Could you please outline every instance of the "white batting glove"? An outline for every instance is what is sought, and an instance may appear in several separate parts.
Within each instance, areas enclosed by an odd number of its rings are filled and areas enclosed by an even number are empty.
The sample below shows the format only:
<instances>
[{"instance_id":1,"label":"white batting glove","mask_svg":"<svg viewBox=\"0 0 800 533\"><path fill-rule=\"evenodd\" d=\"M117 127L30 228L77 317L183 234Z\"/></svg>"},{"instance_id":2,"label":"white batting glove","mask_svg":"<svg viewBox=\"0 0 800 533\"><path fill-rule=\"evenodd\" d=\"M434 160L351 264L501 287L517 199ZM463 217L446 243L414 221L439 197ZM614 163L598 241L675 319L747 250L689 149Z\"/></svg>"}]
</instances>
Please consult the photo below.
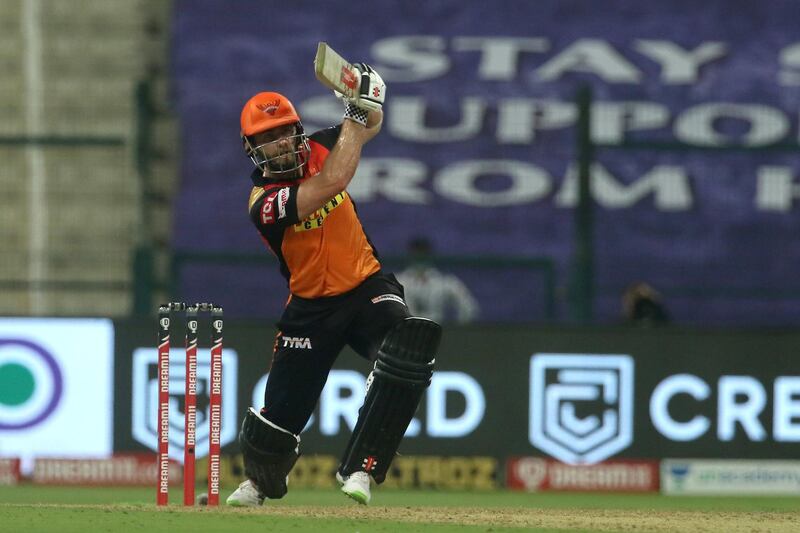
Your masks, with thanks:
<instances>
[{"instance_id":1,"label":"white batting glove","mask_svg":"<svg viewBox=\"0 0 800 533\"><path fill-rule=\"evenodd\" d=\"M366 111L376 111L382 109L386 94L386 85L378 73L368 65L361 63L357 63L353 65L359 76L358 89L351 98L337 91L333 91L335 95L347 104L360 108Z\"/></svg>"},{"instance_id":2,"label":"white batting glove","mask_svg":"<svg viewBox=\"0 0 800 533\"><path fill-rule=\"evenodd\" d=\"M358 63L353 66L359 71L361 76L358 94L358 99L355 103L357 106L369 111L376 111L381 109L385 100L386 94L386 86L380 75L370 66L364 63Z\"/></svg>"}]
</instances>

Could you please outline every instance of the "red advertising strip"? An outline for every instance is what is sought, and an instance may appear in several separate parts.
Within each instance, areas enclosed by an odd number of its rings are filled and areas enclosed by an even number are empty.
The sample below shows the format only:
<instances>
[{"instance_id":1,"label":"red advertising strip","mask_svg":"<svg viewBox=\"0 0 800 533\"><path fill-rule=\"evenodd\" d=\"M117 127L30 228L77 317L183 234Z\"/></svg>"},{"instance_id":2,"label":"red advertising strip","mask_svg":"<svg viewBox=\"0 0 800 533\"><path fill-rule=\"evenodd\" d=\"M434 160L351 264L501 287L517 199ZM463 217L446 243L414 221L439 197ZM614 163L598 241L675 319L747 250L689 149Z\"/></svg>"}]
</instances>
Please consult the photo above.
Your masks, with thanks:
<instances>
[{"instance_id":1,"label":"red advertising strip","mask_svg":"<svg viewBox=\"0 0 800 533\"><path fill-rule=\"evenodd\" d=\"M152 486L158 478L160 469L157 463L155 455L149 454L121 454L105 459L83 459L39 458L35 459L32 481L37 484L52 485L112 486ZM182 477L180 467L177 462L169 461L169 480L173 482L179 482Z\"/></svg>"},{"instance_id":2,"label":"red advertising strip","mask_svg":"<svg viewBox=\"0 0 800 533\"><path fill-rule=\"evenodd\" d=\"M0 485L15 485L19 483L20 477L20 460L17 458L0 458Z\"/></svg>"},{"instance_id":3,"label":"red advertising strip","mask_svg":"<svg viewBox=\"0 0 800 533\"><path fill-rule=\"evenodd\" d=\"M512 489L531 491L630 492L655 492L659 490L659 462L654 460L622 460L608 461L590 465L570 465L550 459L534 457L512 457L507 460L506 479L507 486Z\"/></svg>"}]
</instances>

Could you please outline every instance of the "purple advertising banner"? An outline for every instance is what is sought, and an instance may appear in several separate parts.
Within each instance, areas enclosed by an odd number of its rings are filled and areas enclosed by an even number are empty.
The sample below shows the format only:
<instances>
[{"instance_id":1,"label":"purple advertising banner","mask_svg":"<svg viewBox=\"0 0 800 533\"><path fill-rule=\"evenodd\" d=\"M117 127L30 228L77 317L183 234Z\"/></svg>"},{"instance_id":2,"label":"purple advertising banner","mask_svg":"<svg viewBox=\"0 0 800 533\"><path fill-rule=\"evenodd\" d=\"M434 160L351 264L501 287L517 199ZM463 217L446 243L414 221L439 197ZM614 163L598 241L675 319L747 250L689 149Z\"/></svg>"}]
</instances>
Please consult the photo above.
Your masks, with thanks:
<instances>
[{"instance_id":1,"label":"purple advertising banner","mask_svg":"<svg viewBox=\"0 0 800 533\"><path fill-rule=\"evenodd\" d=\"M349 188L372 242L383 256L402 256L411 238L425 234L440 255L545 258L555 267L556 319L569 318L566 300L575 251L575 207L578 201L575 93L582 84L592 88L590 135L596 147L593 165L595 318L605 323L621 320L621 295L628 284L643 279L660 291L673 321L690 324L797 324L800 316L800 285L792 275L800 261L799 150L764 150L776 144L797 146L800 102L800 49L795 2L708 1L704 2L567 1L466 3L458 0L415 3L376 0L370 6L308 2L283 3L176 1L173 68L182 135L182 182L175 210L175 248L180 251L259 253L270 256L246 215L252 165L241 149L238 120L243 103L255 93L272 89L293 100L309 133L341 121L342 104L315 79L312 65L317 42L325 40L349 60L370 62L388 83L383 132L364 148L359 169ZM220 301L236 315L277 316L288 293L275 263L226 265L187 264L180 274L180 297ZM465 282L479 302L481 321L546 320L547 281L539 269L500 262L447 268ZM693 149L621 148L623 141L683 143Z\"/></svg>"}]
</instances>

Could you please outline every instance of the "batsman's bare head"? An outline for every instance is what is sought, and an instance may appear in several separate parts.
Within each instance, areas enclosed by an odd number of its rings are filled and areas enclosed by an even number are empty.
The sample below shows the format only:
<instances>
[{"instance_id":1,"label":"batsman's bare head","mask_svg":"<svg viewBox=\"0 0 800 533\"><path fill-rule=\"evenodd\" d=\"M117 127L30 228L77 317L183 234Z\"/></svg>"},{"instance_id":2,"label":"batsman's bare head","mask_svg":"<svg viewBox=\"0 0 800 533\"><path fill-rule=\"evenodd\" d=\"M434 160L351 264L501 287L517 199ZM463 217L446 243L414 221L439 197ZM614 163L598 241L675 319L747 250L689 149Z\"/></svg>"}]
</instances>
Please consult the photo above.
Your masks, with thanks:
<instances>
[{"instance_id":1,"label":"batsman's bare head","mask_svg":"<svg viewBox=\"0 0 800 533\"><path fill-rule=\"evenodd\" d=\"M291 102L284 96L275 92L260 92L248 100L241 113L241 136L246 154L260 171L264 177L276 179L296 179L301 177L310 152L308 141L303 129L299 116Z\"/></svg>"}]
</instances>

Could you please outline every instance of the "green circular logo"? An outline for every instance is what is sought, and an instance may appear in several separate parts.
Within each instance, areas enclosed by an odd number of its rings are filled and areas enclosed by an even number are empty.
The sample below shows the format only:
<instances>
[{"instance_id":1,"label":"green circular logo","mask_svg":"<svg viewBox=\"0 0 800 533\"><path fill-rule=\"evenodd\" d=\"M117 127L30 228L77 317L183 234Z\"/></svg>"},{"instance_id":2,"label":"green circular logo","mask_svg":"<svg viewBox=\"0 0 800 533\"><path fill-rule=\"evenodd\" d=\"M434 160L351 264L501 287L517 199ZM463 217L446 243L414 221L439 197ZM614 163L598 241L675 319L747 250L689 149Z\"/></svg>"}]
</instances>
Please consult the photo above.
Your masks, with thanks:
<instances>
[{"instance_id":1,"label":"green circular logo","mask_svg":"<svg viewBox=\"0 0 800 533\"><path fill-rule=\"evenodd\" d=\"M15 363L0 364L0 403L9 406L17 406L22 404L29 400L33 395L35 387L35 382L34 377L30 370L21 364Z\"/></svg>"}]
</instances>

